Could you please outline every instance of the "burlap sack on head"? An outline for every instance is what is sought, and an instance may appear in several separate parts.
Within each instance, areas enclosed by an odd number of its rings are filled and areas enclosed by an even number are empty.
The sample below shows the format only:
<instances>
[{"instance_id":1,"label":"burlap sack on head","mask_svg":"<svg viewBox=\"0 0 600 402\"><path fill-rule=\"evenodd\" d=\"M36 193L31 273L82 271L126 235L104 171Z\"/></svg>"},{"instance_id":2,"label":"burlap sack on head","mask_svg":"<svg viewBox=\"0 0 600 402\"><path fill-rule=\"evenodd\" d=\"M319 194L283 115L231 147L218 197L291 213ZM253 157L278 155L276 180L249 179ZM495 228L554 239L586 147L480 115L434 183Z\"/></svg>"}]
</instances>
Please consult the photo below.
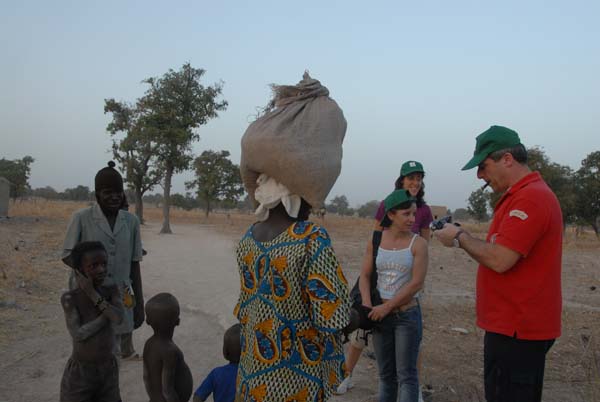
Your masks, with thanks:
<instances>
[{"instance_id":1,"label":"burlap sack on head","mask_svg":"<svg viewBox=\"0 0 600 402\"><path fill-rule=\"evenodd\" d=\"M242 138L241 144L242 148L240 166L242 179L251 199L254 201L254 193L257 186L256 181L260 174L264 173L286 186L292 193L301 196L315 209L323 208L325 200L341 171L342 145L346 130L347 124L342 111L335 101L329 97L329 90L304 72L303 80L295 86L273 86L274 95L267 112L250 124Z\"/></svg>"}]
</instances>

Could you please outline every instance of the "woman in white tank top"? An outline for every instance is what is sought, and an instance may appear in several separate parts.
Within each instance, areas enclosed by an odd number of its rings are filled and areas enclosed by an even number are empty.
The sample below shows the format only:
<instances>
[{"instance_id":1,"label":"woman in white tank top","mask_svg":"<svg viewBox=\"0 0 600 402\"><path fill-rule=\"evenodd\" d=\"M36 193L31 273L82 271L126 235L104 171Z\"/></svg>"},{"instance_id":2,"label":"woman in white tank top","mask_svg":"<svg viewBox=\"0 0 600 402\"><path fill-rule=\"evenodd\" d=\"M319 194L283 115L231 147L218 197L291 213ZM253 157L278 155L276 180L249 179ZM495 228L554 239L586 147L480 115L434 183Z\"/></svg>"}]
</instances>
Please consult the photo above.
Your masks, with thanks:
<instances>
[{"instance_id":1,"label":"woman in white tank top","mask_svg":"<svg viewBox=\"0 0 600 402\"><path fill-rule=\"evenodd\" d=\"M424 284L428 262L427 241L412 232L411 228L415 220L416 200L405 190L396 190L384 200L385 214L381 224L384 229L376 260L377 288L383 301L380 305L372 306L369 285L373 271L372 252L372 243L368 243L360 275L360 288L363 304L372 309L368 317L380 323L373 331L373 341L380 379L379 390L379 402L417 402L419 386L416 363L422 335L421 311L418 300L418 295Z\"/></svg>"}]
</instances>

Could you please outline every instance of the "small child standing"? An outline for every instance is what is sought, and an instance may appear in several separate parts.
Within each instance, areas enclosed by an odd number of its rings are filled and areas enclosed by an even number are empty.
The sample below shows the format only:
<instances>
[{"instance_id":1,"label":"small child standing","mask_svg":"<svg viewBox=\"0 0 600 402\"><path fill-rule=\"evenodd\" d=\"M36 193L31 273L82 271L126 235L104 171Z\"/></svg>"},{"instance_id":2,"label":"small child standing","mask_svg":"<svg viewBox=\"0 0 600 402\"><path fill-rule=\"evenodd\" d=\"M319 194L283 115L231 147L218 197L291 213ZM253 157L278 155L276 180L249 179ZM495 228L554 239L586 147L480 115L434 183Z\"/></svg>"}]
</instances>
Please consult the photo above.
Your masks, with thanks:
<instances>
[{"instance_id":1,"label":"small child standing","mask_svg":"<svg viewBox=\"0 0 600 402\"><path fill-rule=\"evenodd\" d=\"M240 340L241 334L241 328L240 324L235 324L225 332L223 342L223 355L230 363L224 366L213 369L194 394L193 402L205 402L212 392L214 402L233 402L235 398L236 388L236 380L241 351L241 344Z\"/></svg>"},{"instance_id":2,"label":"small child standing","mask_svg":"<svg viewBox=\"0 0 600 402\"><path fill-rule=\"evenodd\" d=\"M192 391L193 383L191 372L184 359L183 353L172 340L174 329L180 322L179 316L180 312L179 304L176 298L168 293L159 293L146 302L146 321L154 329L154 334L145 343L143 354L143 376L146 389L151 402L169 402L173 401L188 402Z\"/></svg>"},{"instance_id":3,"label":"small child standing","mask_svg":"<svg viewBox=\"0 0 600 402\"><path fill-rule=\"evenodd\" d=\"M121 402L119 386L119 368L113 352L115 345L115 336L112 324L117 325L122 321L124 313L121 297L117 286L102 286L105 277L108 257L105 248L100 241L79 242L71 251L71 259L75 272L75 277L78 287L61 295L61 302L65 316L67 328L72 338L73 350L65 368L61 382L60 395L60 402L79 402L83 401L100 402Z\"/></svg>"}]
</instances>

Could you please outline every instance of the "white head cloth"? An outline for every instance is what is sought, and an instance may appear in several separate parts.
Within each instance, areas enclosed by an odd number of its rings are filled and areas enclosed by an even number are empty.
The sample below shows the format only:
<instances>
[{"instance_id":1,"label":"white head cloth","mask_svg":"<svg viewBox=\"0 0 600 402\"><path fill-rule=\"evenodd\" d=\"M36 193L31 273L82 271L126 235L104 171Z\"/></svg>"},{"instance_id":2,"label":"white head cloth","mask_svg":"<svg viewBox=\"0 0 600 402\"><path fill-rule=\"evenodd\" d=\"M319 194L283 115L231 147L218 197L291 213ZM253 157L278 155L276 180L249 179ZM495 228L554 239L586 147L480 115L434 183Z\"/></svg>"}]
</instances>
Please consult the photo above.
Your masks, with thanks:
<instances>
[{"instance_id":1,"label":"white head cloth","mask_svg":"<svg viewBox=\"0 0 600 402\"><path fill-rule=\"evenodd\" d=\"M275 207L281 202L289 216L297 219L301 204L301 200L300 196L291 193L284 185L279 183L274 179L262 173L257 180L257 188L254 195L255 200L260 204L256 210L255 213L259 221L265 221L269 216L269 210Z\"/></svg>"}]
</instances>

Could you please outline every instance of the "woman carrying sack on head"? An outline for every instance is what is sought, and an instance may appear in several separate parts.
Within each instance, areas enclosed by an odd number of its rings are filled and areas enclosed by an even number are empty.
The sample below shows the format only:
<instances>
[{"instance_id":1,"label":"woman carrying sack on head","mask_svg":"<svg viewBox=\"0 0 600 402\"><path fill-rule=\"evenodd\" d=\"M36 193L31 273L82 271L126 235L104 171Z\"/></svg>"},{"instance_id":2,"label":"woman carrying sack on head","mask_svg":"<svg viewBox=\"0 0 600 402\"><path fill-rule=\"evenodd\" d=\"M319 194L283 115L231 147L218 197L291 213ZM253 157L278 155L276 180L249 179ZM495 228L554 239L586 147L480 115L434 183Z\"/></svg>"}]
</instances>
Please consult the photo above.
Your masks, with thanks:
<instances>
[{"instance_id":1,"label":"woman carrying sack on head","mask_svg":"<svg viewBox=\"0 0 600 402\"><path fill-rule=\"evenodd\" d=\"M241 240L236 251L241 283L240 297L235 312L242 326L241 341L242 348L238 371L236 401L279 402L289 400L326 401L344 377L344 362L341 335L349 320L348 286L325 229L307 220L311 207L320 208L339 173L341 166L341 146L346 127L341 110L327 95L327 89L306 75L300 84L281 91L276 87L275 107L249 126L242 140L242 177L250 197L259 205L255 213L258 221L251 226ZM321 155L323 147L333 151L328 155ZM312 161L316 154L320 160Z\"/></svg>"},{"instance_id":2,"label":"woman carrying sack on head","mask_svg":"<svg viewBox=\"0 0 600 402\"><path fill-rule=\"evenodd\" d=\"M417 402L419 397L419 385L417 369L417 360L422 334L421 312L418 297L425 280L428 262L427 242L412 231L417 209L416 200L407 190L395 190L384 201L384 216L380 224L384 229L376 260L377 280L377 288L383 303L372 307L369 285L374 268L372 262L367 262L373 254L372 243L368 243L360 278L360 287L363 304L372 308L368 318L380 322L373 331L373 342L380 380L379 402Z\"/></svg>"}]
</instances>

